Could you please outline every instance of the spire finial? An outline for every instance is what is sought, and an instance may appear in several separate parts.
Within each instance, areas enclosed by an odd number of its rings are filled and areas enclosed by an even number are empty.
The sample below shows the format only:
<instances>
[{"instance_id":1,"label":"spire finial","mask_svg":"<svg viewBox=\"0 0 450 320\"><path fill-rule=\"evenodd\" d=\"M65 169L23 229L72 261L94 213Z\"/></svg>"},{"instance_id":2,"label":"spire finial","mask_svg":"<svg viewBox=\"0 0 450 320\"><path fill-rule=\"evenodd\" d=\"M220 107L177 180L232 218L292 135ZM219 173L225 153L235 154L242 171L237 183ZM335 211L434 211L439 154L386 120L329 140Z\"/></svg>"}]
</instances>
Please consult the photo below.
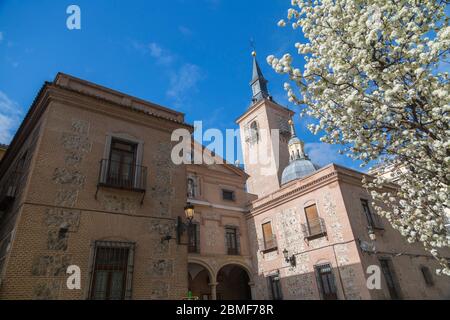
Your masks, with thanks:
<instances>
[{"instance_id":1,"label":"spire finial","mask_svg":"<svg viewBox=\"0 0 450 320\"><path fill-rule=\"evenodd\" d=\"M255 57L256 57L256 51L255 42L253 38L250 38L250 46L252 49L252 56Z\"/></svg>"}]
</instances>

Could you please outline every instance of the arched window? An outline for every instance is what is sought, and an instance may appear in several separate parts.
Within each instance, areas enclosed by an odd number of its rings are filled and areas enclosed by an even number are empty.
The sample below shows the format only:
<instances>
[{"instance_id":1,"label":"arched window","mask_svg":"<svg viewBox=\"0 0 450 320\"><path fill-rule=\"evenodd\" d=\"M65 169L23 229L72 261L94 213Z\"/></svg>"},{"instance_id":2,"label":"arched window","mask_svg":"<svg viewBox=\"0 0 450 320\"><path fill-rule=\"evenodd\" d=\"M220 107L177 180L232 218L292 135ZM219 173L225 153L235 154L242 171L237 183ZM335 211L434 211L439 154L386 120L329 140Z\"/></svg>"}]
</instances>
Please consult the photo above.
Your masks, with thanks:
<instances>
[{"instance_id":1,"label":"arched window","mask_svg":"<svg viewBox=\"0 0 450 320\"><path fill-rule=\"evenodd\" d=\"M255 121L253 121L250 125L250 137L251 142L258 142L259 140L259 130L258 123Z\"/></svg>"}]
</instances>

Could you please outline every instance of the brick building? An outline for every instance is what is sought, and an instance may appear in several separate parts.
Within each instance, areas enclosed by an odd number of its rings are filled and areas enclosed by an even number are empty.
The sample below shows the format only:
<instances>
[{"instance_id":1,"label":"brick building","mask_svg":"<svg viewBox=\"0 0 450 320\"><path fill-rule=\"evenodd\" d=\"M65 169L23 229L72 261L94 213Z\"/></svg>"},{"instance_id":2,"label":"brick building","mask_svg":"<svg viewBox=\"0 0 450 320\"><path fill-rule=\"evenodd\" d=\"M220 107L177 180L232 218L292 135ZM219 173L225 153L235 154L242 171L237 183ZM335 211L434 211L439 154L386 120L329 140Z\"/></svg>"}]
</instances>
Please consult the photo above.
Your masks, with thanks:
<instances>
[{"instance_id":1,"label":"brick building","mask_svg":"<svg viewBox=\"0 0 450 320\"><path fill-rule=\"evenodd\" d=\"M362 173L333 164L320 168L305 154L302 140L296 136L292 120L293 112L275 102L269 94L266 81L254 55L251 104L237 120L240 130L245 170L228 163L199 144L193 143L193 148L206 154L207 163L176 165L171 160L172 147L171 134L176 129L194 130L185 120L182 113L64 74L58 74L53 82L44 84L0 163L0 299L183 299L190 293L200 299L450 299L450 279L433 274L437 264L420 246L408 244L388 223L374 214L369 196L361 184ZM368 266L380 267L382 289L369 290L366 284ZM81 273L81 289L69 290L66 284L69 265L79 266ZM190 224L186 220L185 211L193 204L195 213ZM259 150L264 150L264 157L260 158Z\"/></svg>"},{"instance_id":2,"label":"brick building","mask_svg":"<svg viewBox=\"0 0 450 320\"><path fill-rule=\"evenodd\" d=\"M0 270L1 280L0 299L80 299L92 298L103 299L125 298L142 299L179 299L186 295L187 283L186 271L187 259L186 248L172 241L162 242L161 238L174 232L177 213L182 214L186 201L186 167L174 166L170 160L172 130L179 128L193 129L184 122L184 114L63 74L58 74L53 82L43 85L0 164L1 213L0 236ZM81 270L81 290L68 290L66 283L66 267L77 264Z\"/></svg>"}]
</instances>

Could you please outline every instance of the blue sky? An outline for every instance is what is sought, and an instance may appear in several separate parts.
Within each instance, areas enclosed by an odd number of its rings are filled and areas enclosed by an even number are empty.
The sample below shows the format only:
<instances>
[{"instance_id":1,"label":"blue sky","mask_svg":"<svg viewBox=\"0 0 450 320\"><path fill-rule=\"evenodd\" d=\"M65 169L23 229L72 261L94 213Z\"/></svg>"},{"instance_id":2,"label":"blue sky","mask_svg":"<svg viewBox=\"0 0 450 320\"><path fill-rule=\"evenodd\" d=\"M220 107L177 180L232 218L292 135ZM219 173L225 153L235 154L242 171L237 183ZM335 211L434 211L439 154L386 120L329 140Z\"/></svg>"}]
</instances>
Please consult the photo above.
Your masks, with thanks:
<instances>
[{"instance_id":1,"label":"blue sky","mask_svg":"<svg viewBox=\"0 0 450 320\"><path fill-rule=\"evenodd\" d=\"M291 0L176 0L169 1L69 0L0 0L0 142L8 143L44 81L51 81L59 71L157 103L186 113L187 123L202 119L204 130L208 128L236 128L234 121L249 105L251 94L249 83L251 76L251 58L250 38L254 39L261 67L265 76L269 81L269 89L275 100L284 106L288 105L283 86L284 78L273 71L264 60L268 54L280 55L286 52L294 52L294 43L302 39L300 31L277 27L276 22L285 16ZM296 118L297 132L306 143L306 149L313 161L322 165L333 162L358 169L358 164L343 156L337 154L337 147L323 144L306 129L306 121ZM74 3L81 8L81 30L67 30L66 25L66 8Z\"/></svg>"}]
</instances>

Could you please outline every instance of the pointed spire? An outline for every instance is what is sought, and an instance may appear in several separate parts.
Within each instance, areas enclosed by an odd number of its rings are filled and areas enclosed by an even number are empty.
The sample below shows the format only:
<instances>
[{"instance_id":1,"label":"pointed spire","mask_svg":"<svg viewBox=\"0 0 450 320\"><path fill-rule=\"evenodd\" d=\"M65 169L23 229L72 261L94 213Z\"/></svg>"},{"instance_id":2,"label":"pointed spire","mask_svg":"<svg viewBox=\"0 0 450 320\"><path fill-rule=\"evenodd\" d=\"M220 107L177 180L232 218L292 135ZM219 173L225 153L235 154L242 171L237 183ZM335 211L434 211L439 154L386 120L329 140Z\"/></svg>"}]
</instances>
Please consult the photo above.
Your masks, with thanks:
<instances>
[{"instance_id":1,"label":"pointed spire","mask_svg":"<svg viewBox=\"0 0 450 320\"><path fill-rule=\"evenodd\" d=\"M289 118L288 123L290 126L291 137L295 137L296 135L294 125L294 123L292 119L290 119Z\"/></svg>"},{"instance_id":2,"label":"pointed spire","mask_svg":"<svg viewBox=\"0 0 450 320\"><path fill-rule=\"evenodd\" d=\"M251 84L253 96L252 98L252 102L255 103L265 98L270 98L267 87L267 82L268 82L264 77L257 61L256 57L256 53L254 50L252 53L253 58L253 62L252 79L250 84Z\"/></svg>"}]
</instances>

